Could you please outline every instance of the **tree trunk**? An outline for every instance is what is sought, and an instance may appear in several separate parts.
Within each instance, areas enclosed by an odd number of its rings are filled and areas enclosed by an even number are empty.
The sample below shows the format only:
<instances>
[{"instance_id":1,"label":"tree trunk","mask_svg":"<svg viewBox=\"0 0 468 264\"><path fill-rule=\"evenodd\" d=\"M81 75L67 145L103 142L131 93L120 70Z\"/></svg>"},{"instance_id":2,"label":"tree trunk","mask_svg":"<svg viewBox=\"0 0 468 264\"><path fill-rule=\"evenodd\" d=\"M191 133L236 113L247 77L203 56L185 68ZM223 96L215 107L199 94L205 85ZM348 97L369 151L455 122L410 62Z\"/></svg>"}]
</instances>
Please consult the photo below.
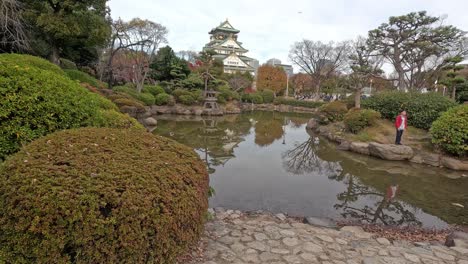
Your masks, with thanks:
<instances>
[{"instance_id":1,"label":"tree trunk","mask_svg":"<svg viewBox=\"0 0 468 264\"><path fill-rule=\"evenodd\" d=\"M362 88L360 88L356 90L354 101L355 103L355 108L360 109L361 103L361 98Z\"/></svg>"},{"instance_id":2,"label":"tree trunk","mask_svg":"<svg viewBox=\"0 0 468 264\"><path fill-rule=\"evenodd\" d=\"M452 98L454 100L456 100L456 86L453 86L452 91L451 99Z\"/></svg>"},{"instance_id":3,"label":"tree trunk","mask_svg":"<svg viewBox=\"0 0 468 264\"><path fill-rule=\"evenodd\" d=\"M53 63L57 65L60 65L60 63L59 50L57 46L53 45L51 48L51 50L52 48L51 53L49 57L49 60Z\"/></svg>"}]
</instances>

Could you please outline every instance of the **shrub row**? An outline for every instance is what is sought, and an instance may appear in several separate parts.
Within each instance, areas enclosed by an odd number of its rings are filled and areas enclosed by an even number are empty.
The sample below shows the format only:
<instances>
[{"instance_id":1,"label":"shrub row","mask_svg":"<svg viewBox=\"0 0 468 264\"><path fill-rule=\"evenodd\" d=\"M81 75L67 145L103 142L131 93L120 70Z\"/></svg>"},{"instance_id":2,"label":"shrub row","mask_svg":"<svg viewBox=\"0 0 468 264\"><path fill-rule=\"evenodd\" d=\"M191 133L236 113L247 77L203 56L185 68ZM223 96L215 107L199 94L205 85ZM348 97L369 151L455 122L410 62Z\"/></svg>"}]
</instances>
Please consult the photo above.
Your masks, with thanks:
<instances>
[{"instance_id":1,"label":"shrub row","mask_svg":"<svg viewBox=\"0 0 468 264\"><path fill-rule=\"evenodd\" d=\"M176 258L190 246L196 243L201 235L208 205L208 177L206 166L192 149L169 139L148 133L143 130L124 129L82 128L57 132L35 141L7 160L0 169L0 262L13 263L176 263Z\"/></svg>"},{"instance_id":2,"label":"shrub row","mask_svg":"<svg viewBox=\"0 0 468 264\"><path fill-rule=\"evenodd\" d=\"M396 91L384 92L363 100L361 104L363 108L372 109L381 113L382 117L386 119L394 120L399 113L403 110L406 110L408 115L408 124L418 128L429 129L431 125L442 113L455 106L456 104L448 98L436 93L428 93L424 94L418 93L407 93Z\"/></svg>"},{"instance_id":3,"label":"shrub row","mask_svg":"<svg viewBox=\"0 0 468 264\"><path fill-rule=\"evenodd\" d=\"M295 106L300 107L313 108L317 108L325 104L324 102L306 101L302 100L288 99L283 97L279 97L274 100L274 104L281 104Z\"/></svg>"}]
</instances>

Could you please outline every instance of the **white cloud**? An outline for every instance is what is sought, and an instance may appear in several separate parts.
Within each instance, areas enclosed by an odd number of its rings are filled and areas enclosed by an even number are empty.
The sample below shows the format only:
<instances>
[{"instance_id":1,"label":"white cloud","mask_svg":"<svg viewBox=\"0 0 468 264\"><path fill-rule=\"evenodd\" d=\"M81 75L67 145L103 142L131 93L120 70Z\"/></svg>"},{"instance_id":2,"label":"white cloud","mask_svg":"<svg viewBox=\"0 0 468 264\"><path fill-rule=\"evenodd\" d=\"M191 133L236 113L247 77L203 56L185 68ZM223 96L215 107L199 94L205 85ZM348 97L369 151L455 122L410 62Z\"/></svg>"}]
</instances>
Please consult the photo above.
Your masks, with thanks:
<instances>
[{"instance_id":1,"label":"white cloud","mask_svg":"<svg viewBox=\"0 0 468 264\"><path fill-rule=\"evenodd\" d=\"M338 41L352 39L359 35L366 35L368 31L387 21L390 16L402 15L414 11L426 10L432 15L438 16L447 15L446 22L468 31L468 0L382 0L378 1L374 0L288 0L242 0L230 1L202 0L198 1L188 0L110 0L109 4L113 18L121 17L126 20L136 17L147 19L163 24L169 29L169 45L176 50L193 50L200 51L209 39L208 31L227 18L236 28L240 30L239 41L243 42L244 47L251 51L247 55L258 59L262 63L273 57L278 58L287 63L288 52L293 43L304 38L313 40L330 41Z\"/></svg>"}]
</instances>

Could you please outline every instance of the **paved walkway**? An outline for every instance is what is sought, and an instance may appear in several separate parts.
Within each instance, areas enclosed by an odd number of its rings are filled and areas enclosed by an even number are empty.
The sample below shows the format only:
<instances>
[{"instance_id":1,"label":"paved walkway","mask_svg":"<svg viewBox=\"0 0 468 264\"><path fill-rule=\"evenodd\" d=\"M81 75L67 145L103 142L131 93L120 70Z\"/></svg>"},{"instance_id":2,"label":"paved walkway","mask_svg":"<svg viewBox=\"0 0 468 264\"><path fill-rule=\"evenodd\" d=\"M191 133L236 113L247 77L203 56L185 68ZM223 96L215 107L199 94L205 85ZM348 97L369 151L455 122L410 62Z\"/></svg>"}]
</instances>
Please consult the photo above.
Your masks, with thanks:
<instances>
[{"instance_id":1,"label":"paved walkway","mask_svg":"<svg viewBox=\"0 0 468 264\"><path fill-rule=\"evenodd\" d=\"M391 242L384 238L377 238L358 227L344 227L339 230L311 226L283 216L255 215L244 215L238 211L226 210L218 210L213 220L206 224L206 233L203 240L204 247L201 260L194 261L193 264L263 263L276 264L289 263L306 264L310 263L333 264L398 264L402 263L446 264L450 263L461 264L468 264L468 249L462 248L448 248L442 245L431 245L427 243Z\"/></svg>"}]
</instances>

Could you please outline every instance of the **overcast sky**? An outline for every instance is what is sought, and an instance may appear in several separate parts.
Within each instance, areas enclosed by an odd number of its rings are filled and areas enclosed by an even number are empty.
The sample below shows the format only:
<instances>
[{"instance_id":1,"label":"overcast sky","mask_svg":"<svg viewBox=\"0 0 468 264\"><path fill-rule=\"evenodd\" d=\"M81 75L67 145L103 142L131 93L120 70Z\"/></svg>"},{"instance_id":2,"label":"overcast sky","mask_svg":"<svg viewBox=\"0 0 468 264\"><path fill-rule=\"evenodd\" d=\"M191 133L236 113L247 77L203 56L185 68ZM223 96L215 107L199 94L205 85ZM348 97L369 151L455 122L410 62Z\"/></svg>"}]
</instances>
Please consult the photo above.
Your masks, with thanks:
<instances>
[{"instance_id":1,"label":"overcast sky","mask_svg":"<svg viewBox=\"0 0 468 264\"><path fill-rule=\"evenodd\" d=\"M319 40L327 42L352 39L359 35L367 35L368 30L373 29L382 23L387 21L389 16L398 16L414 11L426 10L430 15L439 16L446 16L446 22L468 32L468 0L313 0L208 0L110 0L109 4L113 18L120 17L125 20L137 17L154 21L162 24L169 29L168 44L175 50L189 50L200 51L209 40L208 31L217 26L227 18L235 28L240 29L239 40L249 52L247 55L257 59L262 63L271 58L277 58L289 64L288 53L293 43L302 39Z\"/></svg>"}]
</instances>

